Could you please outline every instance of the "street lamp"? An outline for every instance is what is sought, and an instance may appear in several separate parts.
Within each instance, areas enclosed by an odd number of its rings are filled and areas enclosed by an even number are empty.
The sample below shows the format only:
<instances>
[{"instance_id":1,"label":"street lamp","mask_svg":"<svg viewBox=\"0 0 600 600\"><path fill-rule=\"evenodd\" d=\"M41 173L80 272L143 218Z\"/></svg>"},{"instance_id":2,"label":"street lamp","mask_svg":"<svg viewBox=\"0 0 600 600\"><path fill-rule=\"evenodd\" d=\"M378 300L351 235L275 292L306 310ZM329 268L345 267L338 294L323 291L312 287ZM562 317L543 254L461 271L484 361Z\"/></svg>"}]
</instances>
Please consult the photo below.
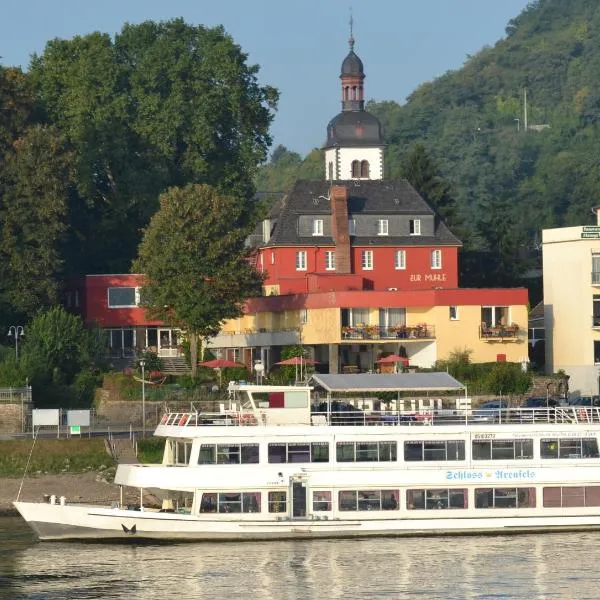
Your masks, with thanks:
<instances>
[{"instance_id":1,"label":"street lamp","mask_svg":"<svg viewBox=\"0 0 600 600\"><path fill-rule=\"evenodd\" d=\"M142 390L142 437L145 438L145 360L141 359L143 360L138 361L141 368Z\"/></svg>"},{"instance_id":2,"label":"street lamp","mask_svg":"<svg viewBox=\"0 0 600 600\"><path fill-rule=\"evenodd\" d=\"M15 325L9 327L8 332L8 337L14 336L15 340L15 356L18 361L18 342L20 338L24 336L24 326L13 326Z\"/></svg>"}]
</instances>

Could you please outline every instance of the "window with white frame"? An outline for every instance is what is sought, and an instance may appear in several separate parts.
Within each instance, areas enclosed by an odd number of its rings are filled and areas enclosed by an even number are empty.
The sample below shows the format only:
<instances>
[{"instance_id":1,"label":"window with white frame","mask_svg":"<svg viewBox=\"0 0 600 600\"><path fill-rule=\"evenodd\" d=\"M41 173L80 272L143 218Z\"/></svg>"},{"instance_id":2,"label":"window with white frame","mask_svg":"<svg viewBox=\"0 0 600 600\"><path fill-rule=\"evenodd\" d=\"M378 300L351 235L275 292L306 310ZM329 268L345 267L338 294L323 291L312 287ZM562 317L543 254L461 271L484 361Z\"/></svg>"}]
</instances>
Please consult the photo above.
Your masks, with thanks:
<instances>
[{"instance_id":1,"label":"window with white frame","mask_svg":"<svg viewBox=\"0 0 600 600\"><path fill-rule=\"evenodd\" d=\"M449 319L452 320L459 320L459 314L458 307L456 306L449 306Z\"/></svg>"},{"instance_id":2,"label":"window with white frame","mask_svg":"<svg viewBox=\"0 0 600 600\"><path fill-rule=\"evenodd\" d=\"M111 287L107 289L108 297L108 308L125 308L138 306L139 302L139 288L133 287Z\"/></svg>"},{"instance_id":3,"label":"window with white frame","mask_svg":"<svg viewBox=\"0 0 600 600\"><path fill-rule=\"evenodd\" d=\"M412 219L410 220L409 221L409 231L410 235L421 235L421 223L420 219Z\"/></svg>"},{"instance_id":4,"label":"window with white frame","mask_svg":"<svg viewBox=\"0 0 600 600\"><path fill-rule=\"evenodd\" d=\"M441 250L437 249L436 250L432 250L431 255L431 269L441 269L442 267L442 254Z\"/></svg>"},{"instance_id":5,"label":"window with white frame","mask_svg":"<svg viewBox=\"0 0 600 600\"><path fill-rule=\"evenodd\" d=\"M336 266L335 265L335 252L333 251L326 251L325 254L325 270L335 270Z\"/></svg>"},{"instance_id":6,"label":"window with white frame","mask_svg":"<svg viewBox=\"0 0 600 600\"><path fill-rule=\"evenodd\" d=\"M323 220L321 219L314 219L313 222L313 236L322 236L323 234Z\"/></svg>"},{"instance_id":7,"label":"window with white frame","mask_svg":"<svg viewBox=\"0 0 600 600\"><path fill-rule=\"evenodd\" d=\"M305 326L308 322L308 313L307 309L300 309L299 314L300 323Z\"/></svg>"},{"instance_id":8,"label":"window with white frame","mask_svg":"<svg viewBox=\"0 0 600 600\"><path fill-rule=\"evenodd\" d=\"M363 250L362 253L362 260L361 262L363 271L364 270L372 270L373 268L373 251L371 250Z\"/></svg>"},{"instance_id":9,"label":"window with white frame","mask_svg":"<svg viewBox=\"0 0 600 600\"><path fill-rule=\"evenodd\" d=\"M395 269L398 270L405 270L406 268L406 251L404 250L397 250L395 253Z\"/></svg>"},{"instance_id":10,"label":"window with white frame","mask_svg":"<svg viewBox=\"0 0 600 600\"><path fill-rule=\"evenodd\" d=\"M349 219L348 222L348 231L349 235L355 235L356 229L356 223L355 219Z\"/></svg>"},{"instance_id":11,"label":"window with white frame","mask_svg":"<svg viewBox=\"0 0 600 600\"><path fill-rule=\"evenodd\" d=\"M387 219L379 219L378 222L378 235L385 236L389 235L389 223Z\"/></svg>"},{"instance_id":12,"label":"window with white frame","mask_svg":"<svg viewBox=\"0 0 600 600\"><path fill-rule=\"evenodd\" d=\"M307 252L305 251L297 251L296 254L296 270L299 271L306 271L307 269Z\"/></svg>"}]
</instances>

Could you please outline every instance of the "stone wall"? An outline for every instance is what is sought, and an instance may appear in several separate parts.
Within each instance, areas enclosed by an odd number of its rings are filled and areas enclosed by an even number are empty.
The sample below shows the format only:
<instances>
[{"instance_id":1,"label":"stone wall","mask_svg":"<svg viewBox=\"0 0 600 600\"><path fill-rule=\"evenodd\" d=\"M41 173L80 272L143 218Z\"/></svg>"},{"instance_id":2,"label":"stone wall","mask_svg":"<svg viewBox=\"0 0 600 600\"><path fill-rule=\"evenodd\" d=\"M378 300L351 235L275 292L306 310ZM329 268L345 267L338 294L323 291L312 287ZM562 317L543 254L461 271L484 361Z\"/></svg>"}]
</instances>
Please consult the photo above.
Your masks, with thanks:
<instances>
[{"instance_id":1,"label":"stone wall","mask_svg":"<svg viewBox=\"0 0 600 600\"><path fill-rule=\"evenodd\" d=\"M23 405L20 403L2 403L0 406L0 434L8 434L21 433L23 430L23 418L30 413L31 407L30 403L24 403Z\"/></svg>"}]
</instances>

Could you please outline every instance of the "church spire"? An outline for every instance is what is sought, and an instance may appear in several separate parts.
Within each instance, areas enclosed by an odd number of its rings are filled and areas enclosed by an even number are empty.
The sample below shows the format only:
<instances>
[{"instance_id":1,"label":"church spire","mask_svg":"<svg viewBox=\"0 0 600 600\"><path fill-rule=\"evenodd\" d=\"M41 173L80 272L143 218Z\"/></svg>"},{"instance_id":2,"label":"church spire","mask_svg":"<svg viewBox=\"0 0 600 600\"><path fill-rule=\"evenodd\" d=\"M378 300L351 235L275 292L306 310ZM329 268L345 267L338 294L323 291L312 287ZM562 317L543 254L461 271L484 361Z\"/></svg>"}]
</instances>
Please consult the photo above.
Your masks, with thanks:
<instances>
[{"instance_id":1,"label":"church spire","mask_svg":"<svg viewBox=\"0 0 600 600\"><path fill-rule=\"evenodd\" d=\"M355 41L353 33L353 18L351 13L350 20L349 52L342 64L340 77L342 84L342 111L360 111L364 110L364 96L363 81L365 77L364 73L363 64L359 57L355 54L354 49Z\"/></svg>"}]
</instances>

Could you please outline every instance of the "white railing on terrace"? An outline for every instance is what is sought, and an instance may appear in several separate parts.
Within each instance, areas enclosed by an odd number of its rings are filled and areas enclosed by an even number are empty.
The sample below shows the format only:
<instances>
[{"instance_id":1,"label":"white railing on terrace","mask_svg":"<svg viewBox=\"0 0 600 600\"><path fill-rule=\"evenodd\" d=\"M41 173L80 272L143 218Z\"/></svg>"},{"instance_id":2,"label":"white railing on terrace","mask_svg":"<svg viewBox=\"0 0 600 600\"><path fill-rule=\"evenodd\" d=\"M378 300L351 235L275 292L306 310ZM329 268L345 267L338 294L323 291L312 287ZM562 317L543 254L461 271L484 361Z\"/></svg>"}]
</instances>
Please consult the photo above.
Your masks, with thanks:
<instances>
[{"instance_id":1,"label":"white railing on terrace","mask_svg":"<svg viewBox=\"0 0 600 600\"><path fill-rule=\"evenodd\" d=\"M600 424L600 408L580 407L484 409L462 410L457 409L423 410L414 412L398 411L364 411L357 408L346 408L342 410L333 410L329 412L311 412L311 425L398 426L464 425L475 426L492 425L497 426L526 424L575 425ZM253 411L231 410L223 413L185 412L166 413L163 417L159 425L186 427L209 426L217 425L226 426L249 426L266 425L266 420L256 416Z\"/></svg>"}]
</instances>

